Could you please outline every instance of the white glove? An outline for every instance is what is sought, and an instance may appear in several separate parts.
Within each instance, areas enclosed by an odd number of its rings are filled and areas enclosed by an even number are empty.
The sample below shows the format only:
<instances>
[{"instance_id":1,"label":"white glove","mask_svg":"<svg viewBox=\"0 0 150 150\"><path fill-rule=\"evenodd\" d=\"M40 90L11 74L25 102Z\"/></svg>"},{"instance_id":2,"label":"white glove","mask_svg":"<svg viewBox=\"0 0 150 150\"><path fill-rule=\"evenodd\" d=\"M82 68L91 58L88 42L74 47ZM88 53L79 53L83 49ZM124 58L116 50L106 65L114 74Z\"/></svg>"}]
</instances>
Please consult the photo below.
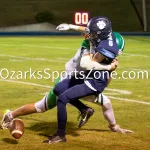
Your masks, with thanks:
<instances>
[{"instance_id":1,"label":"white glove","mask_svg":"<svg viewBox=\"0 0 150 150\"><path fill-rule=\"evenodd\" d=\"M111 130L111 131L115 132L126 133L133 133L133 131L126 129L119 128L121 127L118 125L113 126L115 127L109 126L108 126Z\"/></svg>"},{"instance_id":2,"label":"white glove","mask_svg":"<svg viewBox=\"0 0 150 150\"><path fill-rule=\"evenodd\" d=\"M11 111L7 109L4 111L4 113L1 123L1 128L4 129L8 129L10 125L12 120L13 120L12 111Z\"/></svg>"},{"instance_id":3,"label":"white glove","mask_svg":"<svg viewBox=\"0 0 150 150\"><path fill-rule=\"evenodd\" d=\"M70 28L69 24L64 23L62 24L61 24L55 28L60 31L65 31L70 29Z\"/></svg>"}]
</instances>

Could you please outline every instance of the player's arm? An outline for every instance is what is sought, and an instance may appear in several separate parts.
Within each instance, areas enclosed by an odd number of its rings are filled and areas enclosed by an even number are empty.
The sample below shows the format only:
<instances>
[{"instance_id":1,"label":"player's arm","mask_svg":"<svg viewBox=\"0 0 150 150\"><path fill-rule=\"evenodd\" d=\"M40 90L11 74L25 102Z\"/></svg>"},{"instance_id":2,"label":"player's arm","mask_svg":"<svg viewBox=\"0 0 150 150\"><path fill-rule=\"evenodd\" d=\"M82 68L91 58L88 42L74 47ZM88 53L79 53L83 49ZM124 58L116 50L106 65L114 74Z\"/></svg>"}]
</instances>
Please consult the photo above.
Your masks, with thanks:
<instances>
[{"instance_id":1,"label":"player's arm","mask_svg":"<svg viewBox=\"0 0 150 150\"><path fill-rule=\"evenodd\" d=\"M61 24L55 28L58 30L63 31L72 30L79 31L85 33L89 32L88 31L87 27L74 25L72 24L68 24L65 23Z\"/></svg>"},{"instance_id":2,"label":"player's arm","mask_svg":"<svg viewBox=\"0 0 150 150\"><path fill-rule=\"evenodd\" d=\"M87 28L83 26L79 26L71 24L69 24L69 28L73 30L79 31L85 33L87 29Z\"/></svg>"},{"instance_id":3,"label":"player's arm","mask_svg":"<svg viewBox=\"0 0 150 150\"><path fill-rule=\"evenodd\" d=\"M116 65L114 69L111 70L113 71L117 68L118 64L118 58L116 58L112 61L114 62L112 63ZM106 84L107 87L110 83L112 79L111 77L110 77L107 82L107 86Z\"/></svg>"},{"instance_id":4,"label":"player's arm","mask_svg":"<svg viewBox=\"0 0 150 150\"><path fill-rule=\"evenodd\" d=\"M87 70L92 70L90 69L97 70L114 70L116 68L117 64L117 62L114 62L108 65L103 64L99 63L101 60L99 60L103 58L98 58L101 56L92 57L92 59L91 59L89 54L84 54L81 59L80 64L81 67L86 69ZM98 53L97 55L99 55Z\"/></svg>"}]
</instances>

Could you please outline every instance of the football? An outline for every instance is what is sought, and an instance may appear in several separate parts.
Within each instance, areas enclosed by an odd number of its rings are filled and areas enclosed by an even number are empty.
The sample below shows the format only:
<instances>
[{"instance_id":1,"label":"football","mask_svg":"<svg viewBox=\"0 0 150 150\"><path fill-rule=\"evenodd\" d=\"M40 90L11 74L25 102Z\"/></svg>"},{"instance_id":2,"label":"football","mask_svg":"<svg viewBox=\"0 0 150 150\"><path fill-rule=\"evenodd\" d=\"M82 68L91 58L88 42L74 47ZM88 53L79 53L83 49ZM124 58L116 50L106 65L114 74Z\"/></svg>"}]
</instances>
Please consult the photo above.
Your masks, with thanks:
<instances>
[{"instance_id":1,"label":"football","mask_svg":"<svg viewBox=\"0 0 150 150\"><path fill-rule=\"evenodd\" d=\"M12 136L16 139L17 139L21 138L24 132L24 124L21 119L13 119L13 120L10 126L10 132Z\"/></svg>"}]
</instances>

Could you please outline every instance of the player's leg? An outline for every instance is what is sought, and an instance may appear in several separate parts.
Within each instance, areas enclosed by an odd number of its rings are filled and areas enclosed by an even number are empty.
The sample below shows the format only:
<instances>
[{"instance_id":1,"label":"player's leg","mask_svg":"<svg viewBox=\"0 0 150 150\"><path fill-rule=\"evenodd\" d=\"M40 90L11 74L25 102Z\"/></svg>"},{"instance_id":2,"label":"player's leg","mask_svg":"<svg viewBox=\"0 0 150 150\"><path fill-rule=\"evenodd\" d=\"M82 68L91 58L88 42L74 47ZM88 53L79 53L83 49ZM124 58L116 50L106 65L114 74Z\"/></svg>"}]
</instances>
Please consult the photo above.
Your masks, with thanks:
<instances>
[{"instance_id":1,"label":"player's leg","mask_svg":"<svg viewBox=\"0 0 150 150\"><path fill-rule=\"evenodd\" d=\"M20 116L29 115L27 114L37 113L37 112L34 105L36 104L34 103L30 104L28 104L24 105L17 109L11 112L13 118L15 118Z\"/></svg>"},{"instance_id":2,"label":"player's leg","mask_svg":"<svg viewBox=\"0 0 150 150\"><path fill-rule=\"evenodd\" d=\"M114 127L116 124L116 122L113 110L112 105L109 98L101 93L101 94L98 95L96 100L94 99L89 100L92 102L94 102L101 106L102 108L102 110L104 117L107 121L109 125L109 127ZM83 126L84 126L86 122L85 121L84 119L81 119L79 124L81 128Z\"/></svg>"},{"instance_id":3,"label":"player's leg","mask_svg":"<svg viewBox=\"0 0 150 150\"><path fill-rule=\"evenodd\" d=\"M7 129L9 126L9 125L13 119L17 117L22 116L28 115L33 113L44 112L46 111L45 107L42 106L45 106L45 96L43 99L38 102L29 104L26 104L20 107L15 110L11 111L10 110L6 110L4 113L3 118L1 122L1 125L3 129Z\"/></svg>"},{"instance_id":4,"label":"player's leg","mask_svg":"<svg viewBox=\"0 0 150 150\"><path fill-rule=\"evenodd\" d=\"M3 118L1 122L2 126L2 128L7 129L11 121L15 118L21 116L28 115L34 113L42 113L55 107L56 105L56 96L53 91L53 90L54 89L50 90L50 92L43 97L42 100L39 101L35 103L29 104L24 105L20 107L15 110L11 111L9 109L6 113L5 111Z\"/></svg>"},{"instance_id":5,"label":"player's leg","mask_svg":"<svg viewBox=\"0 0 150 150\"><path fill-rule=\"evenodd\" d=\"M79 100L75 100L77 101L71 101L70 104L71 104L79 110L79 117L80 115L82 120L83 118L85 124L92 115L93 115L94 111L94 109L90 107L89 107L83 103ZM49 110L55 107L56 105L57 98L52 89L49 94L45 104L44 104L42 108L40 107L41 105L39 101L35 106L36 106L36 110L42 110L44 111ZM68 84L66 87L66 85L61 89L60 90L62 91L59 91L59 94L65 91L68 87ZM79 126L77 127L80 127L80 123ZM72 85L71 85L69 86L74 86ZM57 86L59 86L58 84Z\"/></svg>"},{"instance_id":6,"label":"player's leg","mask_svg":"<svg viewBox=\"0 0 150 150\"><path fill-rule=\"evenodd\" d=\"M7 129L9 126L9 125L13 119L17 117L26 115L30 114L35 113L37 112L34 106L34 102L33 104L28 104L24 105L17 109L13 111L7 110L5 110L1 123L1 125L3 129Z\"/></svg>"},{"instance_id":7,"label":"player's leg","mask_svg":"<svg viewBox=\"0 0 150 150\"><path fill-rule=\"evenodd\" d=\"M42 100L36 103L35 104L36 111L39 112L39 113L44 112L51 109L55 107L57 102L57 96L54 94L53 89L49 92L49 94L45 96ZM78 109L82 117L83 119L86 113L87 115L87 113L92 115L94 113L94 109L91 108L87 106L79 100L76 100L76 102L73 101L69 103L71 104ZM64 85L66 86L62 88L64 89L61 89L60 93L64 92L68 87L68 85Z\"/></svg>"},{"instance_id":8,"label":"player's leg","mask_svg":"<svg viewBox=\"0 0 150 150\"><path fill-rule=\"evenodd\" d=\"M114 113L111 102L110 101L108 97L102 94L101 95L103 96L101 96L103 99L103 104L101 104L103 114L106 120L108 121L109 125L108 127L112 130L111 131L115 132L128 133L132 133L133 131L126 129L121 128L116 122Z\"/></svg>"},{"instance_id":9,"label":"player's leg","mask_svg":"<svg viewBox=\"0 0 150 150\"><path fill-rule=\"evenodd\" d=\"M94 109L90 107L87 106L78 99L79 100L74 101L70 101L70 105L71 104L79 110L79 114L80 113L78 118L81 117L81 120L85 120L84 121L84 125L93 114L94 113ZM63 80L60 84L59 82L54 89L54 93L58 96L64 92L68 89L78 84L83 84L84 82L84 80L76 79L75 78L75 77L70 78L72 79L67 79ZM80 127L80 123L79 123L78 127ZM83 121L81 121L79 121L81 122Z\"/></svg>"},{"instance_id":10,"label":"player's leg","mask_svg":"<svg viewBox=\"0 0 150 150\"><path fill-rule=\"evenodd\" d=\"M44 96L43 99L35 103L29 104L24 105L17 109L13 111L8 110L8 111L4 113L3 118L1 122L2 126L3 129L7 129L11 121L15 118L21 116L28 115L34 113L42 113L55 107L56 106L57 98L53 91L53 88L49 93ZM92 108L88 107L78 100L78 101L75 102L77 103L72 102L71 104L77 108L81 113L81 114L83 117L86 111L86 113L90 112L94 112L94 110ZM61 93L62 92L66 89L68 88L68 82L65 86L65 88L61 89ZM60 79L57 79L55 83L55 86L59 81Z\"/></svg>"},{"instance_id":11,"label":"player's leg","mask_svg":"<svg viewBox=\"0 0 150 150\"><path fill-rule=\"evenodd\" d=\"M1 123L1 125L3 129L7 129L9 126L9 125L14 118L21 116L28 115L34 113L42 113L46 111L55 107L56 105L56 96L53 92L53 88L51 91L50 89L50 92L43 97L42 100L39 101L35 103L29 104L24 105L13 111L8 110L5 112L4 113ZM54 86L60 81L60 78L59 78L55 81Z\"/></svg>"},{"instance_id":12,"label":"player's leg","mask_svg":"<svg viewBox=\"0 0 150 150\"><path fill-rule=\"evenodd\" d=\"M44 141L48 143L64 142L66 140L65 135L65 131L66 127L67 117L66 104L72 102L70 101L75 101L80 98L90 95L94 95L95 93L95 91L91 90L88 86L84 84L79 84L81 85L76 85L68 89L64 92L59 95L57 103L57 107L58 113L57 111L58 123L58 129L56 135L54 135L51 139ZM56 94L59 93L59 87L56 86L54 89L54 93Z\"/></svg>"},{"instance_id":13,"label":"player's leg","mask_svg":"<svg viewBox=\"0 0 150 150\"><path fill-rule=\"evenodd\" d=\"M83 80L79 80L74 78L76 77L72 77L70 81L70 79L65 79L59 83L57 85L57 96L58 96L65 91L71 87L77 84L82 84L83 82ZM90 110L94 112L95 111L91 108L87 106L79 100L76 100L76 102L72 101L69 103L71 104L78 109L81 113L81 114L87 110ZM59 86L60 85L62 86Z\"/></svg>"},{"instance_id":14,"label":"player's leg","mask_svg":"<svg viewBox=\"0 0 150 150\"><path fill-rule=\"evenodd\" d=\"M128 133L132 133L132 131L130 130L121 128L116 122L116 121L112 105L110 99L106 96L101 93L101 94L98 95L96 103L100 105L102 108L102 112L104 116L104 117L107 121L109 125L108 127L112 130L111 131L115 132Z\"/></svg>"},{"instance_id":15,"label":"player's leg","mask_svg":"<svg viewBox=\"0 0 150 150\"><path fill-rule=\"evenodd\" d=\"M12 117L15 118L21 116L28 115L34 113L42 113L55 107L56 105L56 96L53 91L53 90L54 89L50 90L50 92L43 97L42 100L38 101L38 102L31 104L27 104L13 111L12 112Z\"/></svg>"},{"instance_id":16,"label":"player's leg","mask_svg":"<svg viewBox=\"0 0 150 150\"><path fill-rule=\"evenodd\" d=\"M106 96L101 93L97 96L97 98L95 102L101 106L102 107L102 111L105 119L108 121L109 125L113 126L117 123L116 122L115 118L114 113L110 99Z\"/></svg>"},{"instance_id":17,"label":"player's leg","mask_svg":"<svg viewBox=\"0 0 150 150\"><path fill-rule=\"evenodd\" d=\"M103 115L104 117L107 121L109 125L109 127L114 127L116 125L116 121L115 118L114 113L110 99L106 96L104 94L100 93L96 98L97 99L93 98L95 99L91 99L88 101L96 103L101 106ZM81 123L82 121L81 126L85 125L84 124L84 123L82 120Z\"/></svg>"}]
</instances>

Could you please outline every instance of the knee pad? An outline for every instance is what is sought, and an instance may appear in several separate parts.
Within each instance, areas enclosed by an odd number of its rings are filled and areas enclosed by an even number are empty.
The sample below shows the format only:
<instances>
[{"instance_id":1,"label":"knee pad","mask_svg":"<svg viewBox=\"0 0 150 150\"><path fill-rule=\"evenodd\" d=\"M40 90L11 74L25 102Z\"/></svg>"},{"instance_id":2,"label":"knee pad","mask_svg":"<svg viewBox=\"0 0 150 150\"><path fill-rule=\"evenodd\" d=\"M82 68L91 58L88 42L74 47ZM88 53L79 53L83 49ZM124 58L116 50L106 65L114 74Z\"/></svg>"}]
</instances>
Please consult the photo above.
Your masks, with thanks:
<instances>
[{"instance_id":1,"label":"knee pad","mask_svg":"<svg viewBox=\"0 0 150 150\"><path fill-rule=\"evenodd\" d=\"M101 93L100 93L97 98L97 101L96 102L101 105L104 105L110 103L110 99L106 96Z\"/></svg>"},{"instance_id":2,"label":"knee pad","mask_svg":"<svg viewBox=\"0 0 150 150\"><path fill-rule=\"evenodd\" d=\"M48 94L44 96L43 99L35 103L35 108L38 113L42 113L48 110L47 100L48 96Z\"/></svg>"}]
</instances>

